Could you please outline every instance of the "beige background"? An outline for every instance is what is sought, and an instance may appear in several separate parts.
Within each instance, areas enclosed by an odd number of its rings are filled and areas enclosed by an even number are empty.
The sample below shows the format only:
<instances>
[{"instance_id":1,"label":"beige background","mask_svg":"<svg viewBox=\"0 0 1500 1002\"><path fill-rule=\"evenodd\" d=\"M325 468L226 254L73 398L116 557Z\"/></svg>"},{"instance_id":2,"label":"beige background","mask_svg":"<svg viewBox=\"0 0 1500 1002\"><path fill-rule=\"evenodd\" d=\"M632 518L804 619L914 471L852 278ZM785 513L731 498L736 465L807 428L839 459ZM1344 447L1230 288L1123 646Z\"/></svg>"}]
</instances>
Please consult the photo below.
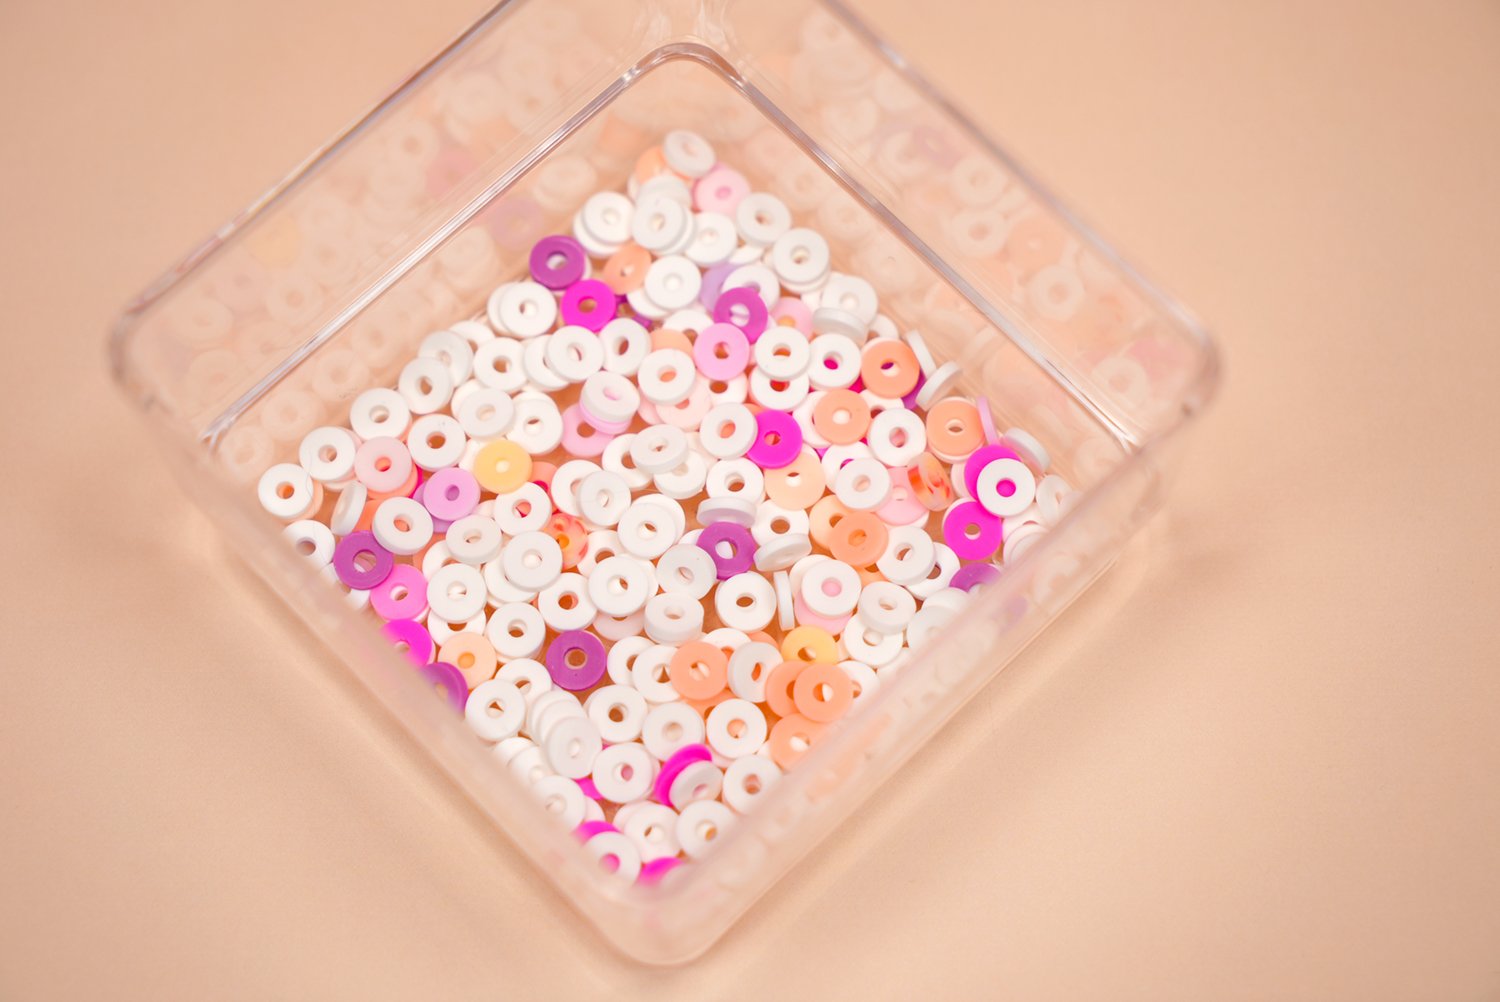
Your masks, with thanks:
<instances>
[{"instance_id":1,"label":"beige background","mask_svg":"<svg viewBox=\"0 0 1500 1002\"><path fill-rule=\"evenodd\" d=\"M4 573L0 757L0 998L402 997L913 998L1169 999L1492 999L1500 997L1500 601L1494 456L1500 362L1500 6L1484 2L1007 2L859 0L854 4L972 113L1205 317L1223 339L1229 376L1171 506L1121 568L968 708L911 769L693 968L646 972L605 955L429 767L410 756L355 693L308 668L307 639L249 582L216 566L222 555L102 373L103 328L124 299L480 12L483 0L62 3L8 0L0 5L0 286Z\"/></svg>"}]
</instances>

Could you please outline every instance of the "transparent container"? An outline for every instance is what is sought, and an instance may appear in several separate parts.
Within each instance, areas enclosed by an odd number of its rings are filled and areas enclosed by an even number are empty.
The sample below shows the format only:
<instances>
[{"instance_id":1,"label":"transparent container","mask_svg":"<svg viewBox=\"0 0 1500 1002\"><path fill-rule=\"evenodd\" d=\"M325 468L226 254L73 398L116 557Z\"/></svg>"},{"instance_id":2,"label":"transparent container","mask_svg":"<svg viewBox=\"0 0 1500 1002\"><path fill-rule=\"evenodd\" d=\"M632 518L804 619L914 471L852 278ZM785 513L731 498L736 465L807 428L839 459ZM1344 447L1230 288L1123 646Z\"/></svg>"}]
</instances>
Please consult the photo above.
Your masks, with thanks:
<instances>
[{"instance_id":1,"label":"transparent container","mask_svg":"<svg viewBox=\"0 0 1500 1002\"><path fill-rule=\"evenodd\" d=\"M413 741L433 757L612 943L641 962L678 963L701 953L1103 571L1161 501L1184 431L1214 393L1216 351L1194 321L1094 236L844 8L815 0L513 0L495 8L359 121L203 243L127 308L108 345L116 378L158 431L183 484L222 525L234 548L388 708ZM317 425L344 420L354 394L390 382L424 336L464 315L478 316L492 287L524 273L528 248L540 235L568 231L572 213L594 189L622 186L638 154L674 127L699 131L760 190L772 191L831 242L835 268L870 280L899 327L920 329L939 358L963 365L962 392L988 396L1002 424L1031 430L1082 496L1061 523L1015 561L953 628L898 673L767 793L761 809L718 840L712 853L655 887L609 881L470 731L430 693L369 620L299 559L255 500L254 481L269 464L293 459L300 437Z\"/></svg>"}]
</instances>

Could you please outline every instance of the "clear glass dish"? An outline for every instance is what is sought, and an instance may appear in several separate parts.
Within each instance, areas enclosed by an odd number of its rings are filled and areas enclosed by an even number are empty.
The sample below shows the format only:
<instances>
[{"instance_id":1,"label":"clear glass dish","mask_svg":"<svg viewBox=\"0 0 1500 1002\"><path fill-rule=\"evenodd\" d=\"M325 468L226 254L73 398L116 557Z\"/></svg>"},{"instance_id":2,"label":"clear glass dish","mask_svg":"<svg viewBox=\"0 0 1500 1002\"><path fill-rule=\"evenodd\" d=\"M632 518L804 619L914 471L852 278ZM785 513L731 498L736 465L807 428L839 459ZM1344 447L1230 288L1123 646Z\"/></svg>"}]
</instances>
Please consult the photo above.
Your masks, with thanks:
<instances>
[{"instance_id":1,"label":"clear glass dish","mask_svg":"<svg viewBox=\"0 0 1500 1002\"><path fill-rule=\"evenodd\" d=\"M1102 243L841 6L818 0L513 0L494 9L359 121L212 236L129 305L108 345L115 378L157 429L184 483L263 578L388 708L413 741L433 757L619 950L646 963L681 963L704 950L1104 570L1160 502L1184 435L1216 388L1217 353L1196 322ZM764 808L719 840L711 855L657 887L610 882L429 691L372 625L280 541L280 526L256 505L253 482L270 463L290 460L307 430L343 418L354 394L390 382L424 335L462 315L480 315L489 289L524 272L531 242L567 228L574 209L594 189L621 186L639 152L672 128L692 129L829 239L837 268L869 279L899 326L920 329L937 356L963 365L962 392L988 395L1003 422L1035 433L1082 496L1059 525L1012 563L957 626L908 665L768 793Z\"/></svg>"}]
</instances>

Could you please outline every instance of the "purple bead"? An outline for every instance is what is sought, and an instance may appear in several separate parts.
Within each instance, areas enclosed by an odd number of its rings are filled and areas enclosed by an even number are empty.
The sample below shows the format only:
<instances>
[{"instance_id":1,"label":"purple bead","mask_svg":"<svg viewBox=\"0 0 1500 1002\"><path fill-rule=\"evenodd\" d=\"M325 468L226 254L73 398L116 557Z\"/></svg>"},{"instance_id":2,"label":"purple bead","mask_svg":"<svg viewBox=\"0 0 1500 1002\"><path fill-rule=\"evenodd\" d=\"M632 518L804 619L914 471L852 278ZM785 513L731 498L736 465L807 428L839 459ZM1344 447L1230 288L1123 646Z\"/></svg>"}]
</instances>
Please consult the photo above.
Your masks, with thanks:
<instances>
[{"instance_id":1,"label":"purple bead","mask_svg":"<svg viewBox=\"0 0 1500 1002\"><path fill-rule=\"evenodd\" d=\"M800 427L792 416L784 412L766 409L756 415L757 432L756 438L747 453L749 459L763 469L778 469L790 465L800 455L803 439Z\"/></svg>"},{"instance_id":2,"label":"purple bead","mask_svg":"<svg viewBox=\"0 0 1500 1002\"><path fill-rule=\"evenodd\" d=\"M388 622L382 627L381 633L396 646L405 645L407 657L419 667L428 663L434 654L435 645L430 633L422 624L410 619L396 619Z\"/></svg>"},{"instance_id":3,"label":"purple bead","mask_svg":"<svg viewBox=\"0 0 1500 1002\"><path fill-rule=\"evenodd\" d=\"M960 568L953 576L950 583L952 587L968 592L972 592L982 586L998 580L1000 576L1000 570L991 563L971 563Z\"/></svg>"},{"instance_id":4,"label":"purple bead","mask_svg":"<svg viewBox=\"0 0 1500 1002\"><path fill-rule=\"evenodd\" d=\"M597 333L615 317L619 299L610 287L601 281L590 279L571 283L564 292L559 306L564 324L580 326Z\"/></svg>"},{"instance_id":5,"label":"purple bead","mask_svg":"<svg viewBox=\"0 0 1500 1002\"><path fill-rule=\"evenodd\" d=\"M390 573L394 565L394 556L377 542L373 534L368 531L356 531L344 537L336 546L332 560L337 576L346 586L356 590L369 590L380 584Z\"/></svg>"},{"instance_id":6,"label":"purple bead","mask_svg":"<svg viewBox=\"0 0 1500 1002\"><path fill-rule=\"evenodd\" d=\"M758 291L752 288L742 286L725 291L717 299L713 308L713 318L716 322L733 324L743 331L750 343L754 344L766 328L769 318L768 310Z\"/></svg>"},{"instance_id":7,"label":"purple bead","mask_svg":"<svg viewBox=\"0 0 1500 1002\"><path fill-rule=\"evenodd\" d=\"M708 553L714 561L718 579L725 580L737 574L749 571L752 567L756 544L749 529L736 523L722 521L711 524L702 529L696 544Z\"/></svg>"},{"instance_id":8,"label":"purple bead","mask_svg":"<svg viewBox=\"0 0 1500 1002\"><path fill-rule=\"evenodd\" d=\"M999 459L1012 459L1020 461L1019 454L1008 446L997 444L980 446L965 460L963 470L964 481L970 497L977 497L978 493L977 483L980 473L986 465Z\"/></svg>"},{"instance_id":9,"label":"purple bead","mask_svg":"<svg viewBox=\"0 0 1500 1002\"><path fill-rule=\"evenodd\" d=\"M729 262L723 262L707 269L704 273L698 299L705 309L712 311L715 306L720 295L723 283L732 272L739 266Z\"/></svg>"},{"instance_id":10,"label":"purple bead","mask_svg":"<svg viewBox=\"0 0 1500 1002\"><path fill-rule=\"evenodd\" d=\"M583 277L587 261L585 251L579 242L571 236L551 235L541 239L533 246L529 259L530 272L536 282L552 290L565 288Z\"/></svg>"},{"instance_id":11,"label":"purple bead","mask_svg":"<svg viewBox=\"0 0 1500 1002\"><path fill-rule=\"evenodd\" d=\"M432 685L454 711L460 713L464 713L468 692L467 683L461 671L454 665L444 662L436 662L423 665L418 668L418 674Z\"/></svg>"},{"instance_id":12,"label":"purple bead","mask_svg":"<svg viewBox=\"0 0 1500 1002\"><path fill-rule=\"evenodd\" d=\"M571 691L585 690L596 684L604 674L606 667L606 651L599 638L584 630L569 630L559 634L549 646L546 655L546 665L553 681L561 688Z\"/></svg>"}]
</instances>

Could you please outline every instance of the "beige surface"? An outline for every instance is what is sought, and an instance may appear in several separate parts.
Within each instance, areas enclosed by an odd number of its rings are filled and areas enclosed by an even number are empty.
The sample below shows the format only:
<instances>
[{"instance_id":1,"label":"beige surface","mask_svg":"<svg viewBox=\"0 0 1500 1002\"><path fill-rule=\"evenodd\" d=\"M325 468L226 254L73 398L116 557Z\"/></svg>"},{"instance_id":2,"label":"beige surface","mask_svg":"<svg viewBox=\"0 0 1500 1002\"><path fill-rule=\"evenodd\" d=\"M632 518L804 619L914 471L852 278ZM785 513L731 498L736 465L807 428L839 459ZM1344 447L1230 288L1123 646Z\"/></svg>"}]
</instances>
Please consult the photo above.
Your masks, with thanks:
<instances>
[{"instance_id":1,"label":"beige surface","mask_svg":"<svg viewBox=\"0 0 1500 1002\"><path fill-rule=\"evenodd\" d=\"M350 0L78 5L11 0L0 7L3 395L4 664L0 708L0 997L630 997L717 999L773 997L1486 999L1500 996L1500 716L1495 448L1500 212L1500 10L1494 3L1094 3L856 3L944 87L1218 329L1229 376L1168 512L1126 564L960 716L928 754L691 969L645 972L603 955L429 768L409 756L348 690L306 670L306 641L251 584L215 568L219 554L102 374L102 329L122 300L479 12L478 0L431 0L389 12Z\"/></svg>"}]
</instances>

